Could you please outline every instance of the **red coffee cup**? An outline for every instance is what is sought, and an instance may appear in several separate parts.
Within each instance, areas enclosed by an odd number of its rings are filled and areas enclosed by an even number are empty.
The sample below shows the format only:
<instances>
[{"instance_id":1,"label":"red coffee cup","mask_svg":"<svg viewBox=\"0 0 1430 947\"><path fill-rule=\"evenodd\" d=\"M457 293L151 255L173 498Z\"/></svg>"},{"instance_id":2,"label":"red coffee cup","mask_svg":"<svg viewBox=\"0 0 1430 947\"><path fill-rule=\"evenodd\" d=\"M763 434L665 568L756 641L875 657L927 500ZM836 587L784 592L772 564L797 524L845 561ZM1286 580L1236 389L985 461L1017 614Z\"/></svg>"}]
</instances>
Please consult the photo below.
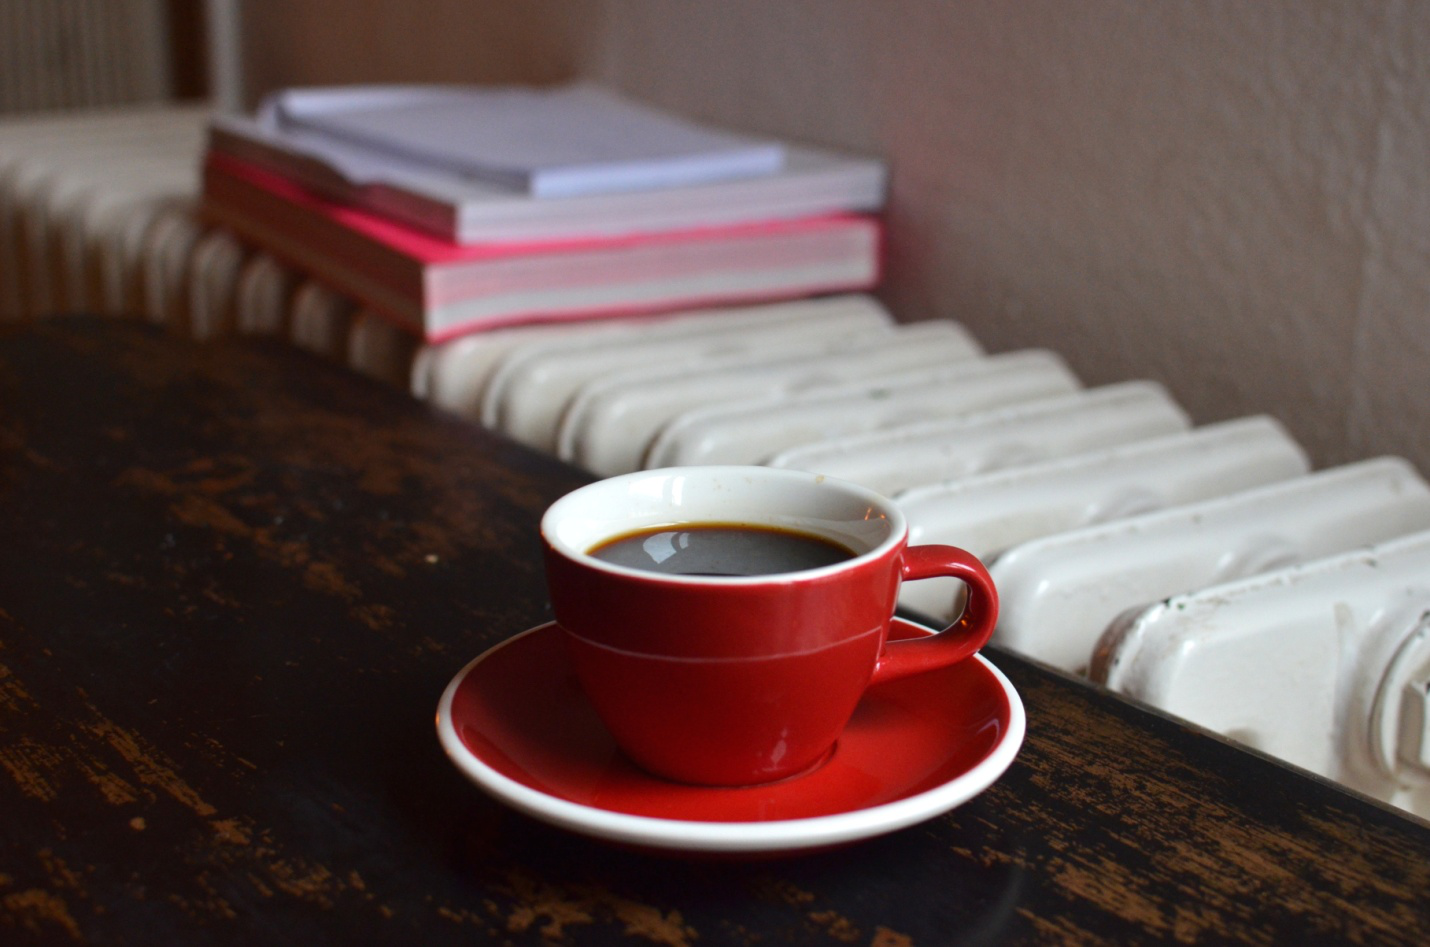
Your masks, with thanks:
<instances>
[{"instance_id":1,"label":"red coffee cup","mask_svg":"<svg viewBox=\"0 0 1430 947\"><path fill-rule=\"evenodd\" d=\"M783 779L810 770L827 758L868 686L963 661L986 643L996 625L999 598L988 572L972 554L948 545L907 546L907 522L893 501L858 485L801 471L738 466L673 468L632 473L587 485L554 502L541 521L549 593L581 686L618 745L641 767L660 777L696 784L739 786ZM888 634L902 581L953 576L967 584L967 603L960 618L936 635L890 642ZM793 568L756 574L690 574L656 571L705 546L727 559L720 572ZM842 547L832 562L807 566L783 548L807 543ZM638 558L653 550L639 565L607 560L615 539L635 536L623 545Z\"/></svg>"}]
</instances>

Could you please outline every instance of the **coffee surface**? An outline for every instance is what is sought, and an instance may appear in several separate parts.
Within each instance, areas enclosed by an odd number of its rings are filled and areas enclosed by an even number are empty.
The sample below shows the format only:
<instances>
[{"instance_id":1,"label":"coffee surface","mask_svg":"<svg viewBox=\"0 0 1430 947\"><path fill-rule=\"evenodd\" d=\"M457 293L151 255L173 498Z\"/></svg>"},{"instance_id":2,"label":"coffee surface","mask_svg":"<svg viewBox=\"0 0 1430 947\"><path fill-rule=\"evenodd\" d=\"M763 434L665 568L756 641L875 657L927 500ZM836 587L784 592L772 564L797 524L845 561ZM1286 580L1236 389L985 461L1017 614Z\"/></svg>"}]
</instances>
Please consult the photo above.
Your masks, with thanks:
<instances>
[{"instance_id":1,"label":"coffee surface","mask_svg":"<svg viewBox=\"0 0 1430 947\"><path fill-rule=\"evenodd\" d=\"M786 573L818 568L854 558L855 554L851 549L816 535L778 528L736 524L713 523L663 527L626 534L604 542L588 551L594 558L620 566L667 574L715 576L744 576Z\"/></svg>"}]
</instances>

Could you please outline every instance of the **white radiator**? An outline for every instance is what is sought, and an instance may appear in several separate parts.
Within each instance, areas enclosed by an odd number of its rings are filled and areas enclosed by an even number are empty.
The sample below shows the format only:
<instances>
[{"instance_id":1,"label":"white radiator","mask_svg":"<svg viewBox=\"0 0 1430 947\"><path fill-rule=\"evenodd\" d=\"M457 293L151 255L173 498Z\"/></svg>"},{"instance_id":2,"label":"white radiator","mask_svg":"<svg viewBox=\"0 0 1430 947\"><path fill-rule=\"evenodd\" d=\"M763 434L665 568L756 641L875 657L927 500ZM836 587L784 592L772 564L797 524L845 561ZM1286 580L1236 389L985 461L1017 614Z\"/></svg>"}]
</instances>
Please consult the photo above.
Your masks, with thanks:
<instances>
[{"instance_id":1,"label":"white radiator","mask_svg":"<svg viewBox=\"0 0 1430 947\"><path fill-rule=\"evenodd\" d=\"M0 0L0 113L127 102L157 101L171 98L173 87L170 65L170 30L167 0Z\"/></svg>"},{"instance_id":2,"label":"white radiator","mask_svg":"<svg viewBox=\"0 0 1430 947\"><path fill-rule=\"evenodd\" d=\"M68 310L144 319L203 340L229 334L272 334L605 476L653 463L757 462L857 479L896 497L908 516L914 541L957 543L986 558L1005 600L996 643L1105 686L1426 818L1430 812L1430 488L1409 463L1389 457L1313 472L1303 450L1272 417L1253 416L1198 428L1160 385L1142 378L1088 390L1051 350L987 354L965 327L948 321L898 325L874 299L855 296L636 320L502 330L424 346L374 314L196 218L194 206L205 113L200 109L134 108L0 122L0 315L17 321ZM959 607L960 586L911 583L902 605L920 615L947 620Z\"/></svg>"}]
</instances>

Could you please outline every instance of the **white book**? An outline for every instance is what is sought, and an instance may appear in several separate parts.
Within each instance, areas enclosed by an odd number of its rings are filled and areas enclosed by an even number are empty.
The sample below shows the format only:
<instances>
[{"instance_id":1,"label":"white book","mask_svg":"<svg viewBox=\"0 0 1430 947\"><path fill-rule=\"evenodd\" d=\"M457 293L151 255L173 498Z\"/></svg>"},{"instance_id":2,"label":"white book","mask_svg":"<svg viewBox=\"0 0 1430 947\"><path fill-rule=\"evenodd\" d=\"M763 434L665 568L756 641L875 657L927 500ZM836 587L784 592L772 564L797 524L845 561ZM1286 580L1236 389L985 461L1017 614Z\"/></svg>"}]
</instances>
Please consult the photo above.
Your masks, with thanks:
<instances>
[{"instance_id":1,"label":"white book","mask_svg":"<svg viewBox=\"0 0 1430 947\"><path fill-rule=\"evenodd\" d=\"M208 149L243 160L334 200L352 204L457 243L474 243L623 237L847 213L874 213L884 206L888 172L882 161L785 143L781 167L771 173L709 181L698 184L538 198L523 188L460 174L396 154L375 154L371 149L300 126L280 123L271 113L254 116L215 116L209 124Z\"/></svg>"},{"instance_id":2,"label":"white book","mask_svg":"<svg viewBox=\"0 0 1430 947\"><path fill-rule=\"evenodd\" d=\"M268 97L259 112L274 128L315 132L315 144L327 140L368 150L375 159L387 157L423 164L437 170L491 182L545 198L690 185L774 173L784 165L783 147L779 142L712 128L624 98L591 84L576 84L553 88L414 85L287 90ZM344 169L339 150L332 157L356 184L381 179L381 160Z\"/></svg>"}]
</instances>

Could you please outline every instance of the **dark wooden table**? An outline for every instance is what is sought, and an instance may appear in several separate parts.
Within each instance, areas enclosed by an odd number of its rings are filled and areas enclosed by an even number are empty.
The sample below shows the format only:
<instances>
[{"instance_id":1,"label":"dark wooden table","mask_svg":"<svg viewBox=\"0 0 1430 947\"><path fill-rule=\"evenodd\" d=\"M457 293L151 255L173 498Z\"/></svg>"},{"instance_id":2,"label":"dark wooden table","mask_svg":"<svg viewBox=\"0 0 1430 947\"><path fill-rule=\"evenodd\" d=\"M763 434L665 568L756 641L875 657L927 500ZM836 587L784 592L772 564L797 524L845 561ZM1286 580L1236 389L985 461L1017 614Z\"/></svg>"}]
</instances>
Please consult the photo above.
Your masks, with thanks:
<instances>
[{"instance_id":1,"label":"dark wooden table","mask_svg":"<svg viewBox=\"0 0 1430 947\"><path fill-rule=\"evenodd\" d=\"M0 943L375 943L520 942L992 944L1043 943L1423 943L1430 934L1430 827L1007 654L989 653L1021 691L1030 722L1022 755L993 788L943 818L830 853L767 861L701 861L628 852L535 823L496 804L463 779L438 748L434 707L450 676L488 646L549 617L535 538L540 511L586 476L279 344L197 345L130 324L57 319L0 334Z\"/></svg>"}]
</instances>

